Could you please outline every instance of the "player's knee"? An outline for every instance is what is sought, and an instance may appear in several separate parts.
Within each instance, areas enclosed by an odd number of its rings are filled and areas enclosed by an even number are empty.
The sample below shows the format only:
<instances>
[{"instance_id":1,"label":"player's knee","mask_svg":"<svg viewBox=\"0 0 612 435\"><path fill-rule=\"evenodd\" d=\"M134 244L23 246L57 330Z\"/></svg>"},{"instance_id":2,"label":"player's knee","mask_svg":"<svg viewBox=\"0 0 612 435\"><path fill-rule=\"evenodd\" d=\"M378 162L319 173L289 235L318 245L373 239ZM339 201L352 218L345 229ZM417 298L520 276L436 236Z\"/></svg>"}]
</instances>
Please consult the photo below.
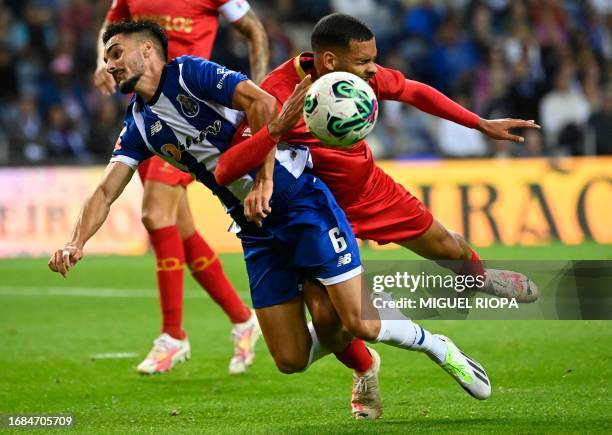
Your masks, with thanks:
<instances>
[{"instance_id":1,"label":"player's knee","mask_svg":"<svg viewBox=\"0 0 612 435\"><path fill-rule=\"evenodd\" d=\"M156 227L155 219L153 215L143 210L142 213L141 220L145 228L150 231L154 230Z\"/></svg>"},{"instance_id":2,"label":"player's knee","mask_svg":"<svg viewBox=\"0 0 612 435\"><path fill-rule=\"evenodd\" d=\"M141 220L146 229L150 231L168 226L175 224L167 213L157 207L153 206L143 206Z\"/></svg>"},{"instance_id":3,"label":"player's knee","mask_svg":"<svg viewBox=\"0 0 612 435\"><path fill-rule=\"evenodd\" d=\"M362 340L367 341L373 341L377 338L379 330L376 322L362 319L361 316L353 316L353 318L348 321L346 326L350 334Z\"/></svg>"},{"instance_id":4,"label":"player's knee","mask_svg":"<svg viewBox=\"0 0 612 435\"><path fill-rule=\"evenodd\" d=\"M305 370L308 364L308 358L301 358L297 356L292 356L284 355L286 356L276 355L274 358L275 363L279 371L285 374L292 374L301 372Z\"/></svg>"}]
</instances>

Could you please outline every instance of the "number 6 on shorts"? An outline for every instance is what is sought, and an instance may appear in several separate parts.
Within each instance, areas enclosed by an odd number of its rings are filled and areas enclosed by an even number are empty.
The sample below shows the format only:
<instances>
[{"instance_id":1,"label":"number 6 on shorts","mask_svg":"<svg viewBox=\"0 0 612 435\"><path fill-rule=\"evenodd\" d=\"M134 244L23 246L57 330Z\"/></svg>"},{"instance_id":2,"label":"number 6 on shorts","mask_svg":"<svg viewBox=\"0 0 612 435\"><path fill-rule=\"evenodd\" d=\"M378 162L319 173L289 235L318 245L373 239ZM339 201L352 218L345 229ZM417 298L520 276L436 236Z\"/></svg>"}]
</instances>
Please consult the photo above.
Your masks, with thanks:
<instances>
[{"instance_id":1,"label":"number 6 on shorts","mask_svg":"<svg viewBox=\"0 0 612 435\"><path fill-rule=\"evenodd\" d=\"M339 227L333 227L328 233L333 246L336 253L339 253L345 250L347 246L345 239L340 235Z\"/></svg>"}]
</instances>

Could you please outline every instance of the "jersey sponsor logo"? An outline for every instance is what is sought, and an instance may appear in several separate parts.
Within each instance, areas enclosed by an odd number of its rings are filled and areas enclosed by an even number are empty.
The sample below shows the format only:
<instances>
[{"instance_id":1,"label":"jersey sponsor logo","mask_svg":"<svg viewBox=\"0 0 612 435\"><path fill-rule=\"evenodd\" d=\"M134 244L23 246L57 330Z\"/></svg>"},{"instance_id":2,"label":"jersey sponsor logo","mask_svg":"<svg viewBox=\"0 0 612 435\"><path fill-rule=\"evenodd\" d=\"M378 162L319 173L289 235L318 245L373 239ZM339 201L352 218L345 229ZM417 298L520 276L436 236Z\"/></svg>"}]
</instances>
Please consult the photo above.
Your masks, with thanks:
<instances>
[{"instance_id":1,"label":"jersey sponsor logo","mask_svg":"<svg viewBox=\"0 0 612 435\"><path fill-rule=\"evenodd\" d=\"M162 130L162 125L160 121L157 121L151 125L150 130L150 135L152 136Z\"/></svg>"},{"instance_id":2,"label":"jersey sponsor logo","mask_svg":"<svg viewBox=\"0 0 612 435\"><path fill-rule=\"evenodd\" d=\"M341 267L341 266L350 264L352 261L352 255L351 253L347 253L347 254L340 256L338 259L337 267Z\"/></svg>"},{"instance_id":3,"label":"jersey sponsor logo","mask_svg":"<svg viewBox=\"0 0 612 435\"><path fill-rule=\"evenodd\" d=\"M224 68L217 68L217 75L221 75L221 77L217 83L216 88L220 90L223 88L223 82L225 81L226 77L232 73L233 72Z\"/></svg>"},{"instance_id":4,"label":"jersey sponsor logo","mask_svg":"<svg viewBox=\"0 0 612 435\"><path fill-rule=\"evenodd\" d=\"M200 108L198 103L192 98L188 96L183 94L179 94L176 98L181 107L183 114L188 117L192 118L198 115Z\"/></svg>"},{"instance_id":5,"label":"jersey sponsor logo","mask_svg":"<svg viewBox=\"0 0 612 435\"><path fill-rule=\"evenodd\" d=\"M176 145L172 144L164 144L160 149L161 153L167 157L169 157L173 159L178 162L181 158L181 151Z\"/></svg>"},{"instance_id":6,"label":"jersey sponsor logo","mask_svg":"<svg viewBox=\"0 0 612 435\"><path fill-rule=\"evenodd\" d=\"M209 134L214 136L218 135L221 131L222 127L222 122L219 120L215 120L212 124L208 126L204 129L202 129L197 137L187 137L185 142L184 148L189 148L191 145L203 142Z\"/></svg>"}]
</instances>

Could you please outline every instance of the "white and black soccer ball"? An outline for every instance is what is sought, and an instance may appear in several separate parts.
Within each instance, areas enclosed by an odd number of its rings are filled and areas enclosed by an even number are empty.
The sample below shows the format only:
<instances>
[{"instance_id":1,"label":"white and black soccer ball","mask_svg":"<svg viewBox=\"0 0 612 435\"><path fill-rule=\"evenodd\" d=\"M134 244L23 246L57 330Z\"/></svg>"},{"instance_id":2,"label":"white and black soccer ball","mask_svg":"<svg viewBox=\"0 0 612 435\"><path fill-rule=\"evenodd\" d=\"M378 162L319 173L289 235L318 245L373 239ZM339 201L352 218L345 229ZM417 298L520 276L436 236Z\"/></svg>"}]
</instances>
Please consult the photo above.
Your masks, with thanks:
<instances>
[{"instance_id":1,"label":"white and black soccer ball","mask_svg":"<svg viewBox=\"0 0 612 435\"><path fill-rule=\"evenodd\" d=\"M372 89L364 80L353 74L345 72L333 72L324 75L314 82L310 88L305 98L303 111L305 122L311 133L326 145L342 148L349 147L369 134L374 127L378 114L378 105L376 97Z\"/></svg>"}]
</instances>

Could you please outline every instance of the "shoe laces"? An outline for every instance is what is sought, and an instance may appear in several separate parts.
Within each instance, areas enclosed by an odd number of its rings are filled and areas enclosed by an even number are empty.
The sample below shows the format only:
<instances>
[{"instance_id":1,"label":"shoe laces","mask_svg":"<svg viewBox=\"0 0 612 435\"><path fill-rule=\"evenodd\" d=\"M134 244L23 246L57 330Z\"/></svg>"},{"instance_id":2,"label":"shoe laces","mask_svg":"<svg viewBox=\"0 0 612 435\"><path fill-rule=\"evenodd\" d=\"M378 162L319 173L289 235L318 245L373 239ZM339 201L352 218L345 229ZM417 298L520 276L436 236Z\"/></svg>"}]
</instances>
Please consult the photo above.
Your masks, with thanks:
<instances>
[{"instance_id":1,"label":"shoe laces","mask_svg":"<svg viewBox=\"0 0 612 435\"><path fill-rule=\"evenodd\" d=\"M147 358L157 359L167 353L170 349L172 345L162 338L154 341L154 345L152 349L148 354Z\"/></svg>"},{"instance_id":2,"label":"shoe laces","mask_svg":"<svg viewBox=\"0 0 612 435\"><path fill-rule=\"evenodd\" d=\"M359 376L356 383L354 387L354 391L358 394L362 395L362 394L366 393L368 388L366 376Z\"/></svg>"},{"instance_id":3,"label":"shoe laces","mask_svg":"<svg viewBox=\"0 0 612 435\"><path fill-rule=\"evenodd\" d=\"M452 375L459 378L465 382L471 382L471 376L465 372L465 367L459 362L451 359L451 360L443 364L444 369Z\"/></svg>"}]
</instances>

